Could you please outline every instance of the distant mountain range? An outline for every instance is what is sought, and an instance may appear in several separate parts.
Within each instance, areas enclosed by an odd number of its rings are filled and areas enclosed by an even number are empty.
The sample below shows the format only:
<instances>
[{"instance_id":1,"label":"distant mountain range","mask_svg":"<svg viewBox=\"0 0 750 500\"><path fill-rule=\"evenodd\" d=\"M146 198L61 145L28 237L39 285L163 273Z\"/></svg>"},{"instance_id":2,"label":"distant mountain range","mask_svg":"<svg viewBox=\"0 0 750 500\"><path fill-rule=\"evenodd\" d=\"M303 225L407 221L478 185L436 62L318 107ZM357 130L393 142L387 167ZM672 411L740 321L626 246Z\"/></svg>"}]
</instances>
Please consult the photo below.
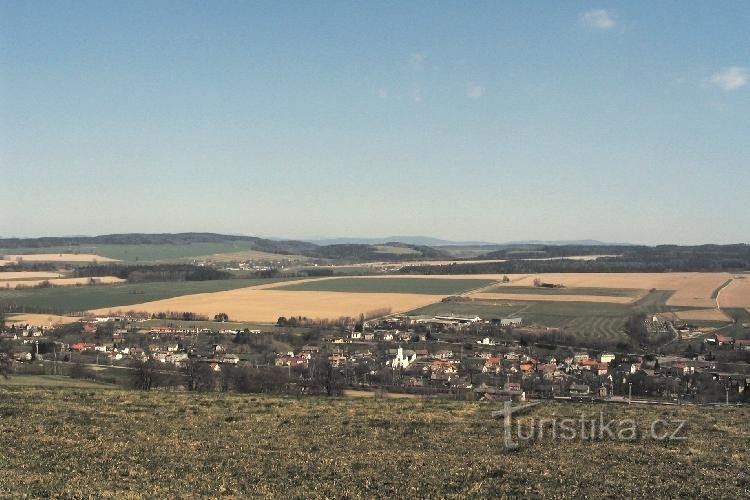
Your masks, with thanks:
<instances>
[{"instance_id":1,"label":"distant mountain range","mask_svg":"<svg viewBox=\"0 0 750 500\"><path fill-rule=\"evenodd\" d=\"M345 238L347 237L304 240L304 241L318 245L349 244L363 244L372 245L383 244L389 242L397 242L412 245L437 246L496 246L519 245L575 245L598 246L609 246L613 245L622 246L632 245L628 243L610 243L597 240L526 240L505 242L503 243L483 241L463 241L447 240L426 236L388 236L380 238Z\"/></svg>"}]
</instances>

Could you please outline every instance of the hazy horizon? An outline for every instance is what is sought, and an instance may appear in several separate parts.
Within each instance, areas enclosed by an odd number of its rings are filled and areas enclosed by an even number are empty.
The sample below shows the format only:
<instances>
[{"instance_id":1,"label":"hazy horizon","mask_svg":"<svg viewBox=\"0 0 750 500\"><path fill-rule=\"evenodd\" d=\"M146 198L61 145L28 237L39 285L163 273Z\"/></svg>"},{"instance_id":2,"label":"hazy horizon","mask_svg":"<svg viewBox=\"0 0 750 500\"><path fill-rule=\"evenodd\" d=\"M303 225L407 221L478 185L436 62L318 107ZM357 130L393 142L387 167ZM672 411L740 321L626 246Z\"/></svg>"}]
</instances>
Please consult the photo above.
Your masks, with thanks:
<instances>
[{"instance_id":1,"label":"hazy horizon","mask_svg":"<svg viewBox=\"0 0 750 500\"><path fill-rule=\"evenodd\" d=\"M597 238L588 237L559 239L537 238L494 240L486 239L481 237L462 239L445 238L428 234L407 234L398 235L394 234L378 235L345 235L337 234L326 236L315 235L307 237L288 235L258 234L235 232L219 232L211 230L170 231L144 231L112 232L85 234L41 234L26 236L20 236L0 234L0 239L14 238L29 239L52 237L67 238L92 237L115 234L166 234L189 233L212 233L233 236L243 236L277 240L285 240L304 241L316 243L329 240L377 240L381 242L403 242L398 238L421 238L441 240L448 244L477 244L496 245L534 242L554 244L575 244L579 242L595 242L610 245L644 245L648 246L669 245L744 244L750 244L746 241L713 241L677 243L669 241L646 242L618 240L604 240ZM434 243L438 245L443 243Z\"/></svg>"},{"instance_id":2,"label":"hazy horizon","mask_svg":"<svg viewBox=\"0 0 750 500\"><path fill-rule=\"evenodd\" d=\"M131 2L124 4L76 1L63 3L0 3L0 172L5 188L0 204L0 237L18 237L145 232L217 232L297 239L421 235L449 240L497 241L594 239L608 242L696 244L749 242L750 74L750 10L746 2L585 2L581 3L515 2L368 4L239 3Z\"/></svg>"}]
</instances>

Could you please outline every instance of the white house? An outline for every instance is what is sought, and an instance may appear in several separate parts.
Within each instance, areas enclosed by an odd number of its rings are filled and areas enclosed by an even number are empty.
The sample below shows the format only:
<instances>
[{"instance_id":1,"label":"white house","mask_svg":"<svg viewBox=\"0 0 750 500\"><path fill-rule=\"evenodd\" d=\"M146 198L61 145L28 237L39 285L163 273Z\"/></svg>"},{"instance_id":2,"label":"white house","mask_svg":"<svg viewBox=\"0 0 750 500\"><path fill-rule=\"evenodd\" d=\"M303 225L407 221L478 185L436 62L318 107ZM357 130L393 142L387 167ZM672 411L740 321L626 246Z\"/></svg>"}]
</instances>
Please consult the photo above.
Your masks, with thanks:
<instances>
[{"instance_id":1,"label":"white house","mask_svg":"<svg viewBox=\"0 0 750 500\"><path fill-rule=\"evenodd\" d=\"M615 360L615 355L611 353L601 353L599 356L599 362L602 363L607 363L607 364Z\"/></svg>"}]
</instances>

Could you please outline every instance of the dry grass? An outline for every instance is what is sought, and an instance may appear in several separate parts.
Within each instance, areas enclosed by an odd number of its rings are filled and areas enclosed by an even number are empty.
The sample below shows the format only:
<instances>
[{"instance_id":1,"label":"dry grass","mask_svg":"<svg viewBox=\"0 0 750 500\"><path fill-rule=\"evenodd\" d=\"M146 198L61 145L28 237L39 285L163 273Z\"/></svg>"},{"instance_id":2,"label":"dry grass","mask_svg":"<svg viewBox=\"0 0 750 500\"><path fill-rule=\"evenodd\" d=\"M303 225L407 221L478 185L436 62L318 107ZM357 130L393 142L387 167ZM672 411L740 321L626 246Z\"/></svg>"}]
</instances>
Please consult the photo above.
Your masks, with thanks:
<instances>
[{"instance_id":1,"label":"dry grass","mask_svg":"<svg viewBox=\"0 0 750 500\"><path fill-rule=\"evenodd\" d=\"M538 278L543 282L561 284L570 288L580 287L599 288L642 289L675 290L667 305L707 308L715 307L715 301L711 298L711 294L732 276L727 273L552 273L548 274L508 275L514 286L533 286L534 280Z\"/></svg>"},{"instance_id":2,"label":"dry grass","mask_svg":"<svg viewBox=\"0 0 750 500\"><path fill-rule=\"evenodd\" d=\"M13 289L19 287L35 287L40 285L46 281L55 287L90 285L92 278L95 282L95 284L107 284L120 283L126 281L120 278L112 276L106 276L102 277L96 277L90 278L86 277L82 278L64 278L28 280L4 281L0 281L0 288L8 288Z\"/></svg>"},{"instance_id":3,"label":"dry grass","mask_svg":"<svg viewBox=\"0 0 750 500\"><path fill-rule=\"evenodd\" d=\"M736 276L728 286L721 291L719 298L720 307L727 307L746 308L750 307L750 275L742 275L740 276Z\"/></svg>"},{"instance_id":4,"label":"dry grass","mask_svg":"<svg viewBox=\"0 0 750 500\"><path fill-rule=\"evenodd\" d=\"M470 297L482 300L503 300L526 301L542 301L565 302L594 302L605 303L628 304L638 300L638 297L595 295L550 295L530 293L480 293L469 294Z\"/></svg>"},{"instance_id":5,"label":"dry grass","mask_svg":"<svg viewBox=\"0 0 750 500\"><path fill-rule=\"evenodd\" d=\"M0 282L14 280L22 280L49 279L62 277L61 273L42 271L22 271L18 272L8 272L0 273Z\"/></svg>"},{"instance_id":6,"label":"dry grass","mask_svg":"<svg viewBox=\"0 0 750 500\"><path fill-rule=\"evenodd\" d=\"M76 322L81 318L75 317L45 314L16 314L14 315L9 315L7 319L8 324L18 323L25 324L29 324L40 327L51 326L59 324L68 324Z\"/></svg>"},{"instance_id":7,"label":"dry grass","mask_svg":"<svg viewBox=\"0 0 750 500\"><path fill-rule=\"evenodd\" d=\"M34 254L12 255L5 255L3 259L7 262L17 262L20 260L27 262L109 262L113 262L117 260L93 254L84 254L62 253L60 254Z\"/></svg>"},{"instance_id":8,"label":"dry grass","mask_svg":"<svg viewBox=\"0 0 750 500\"><path fill-rule=\"evenodd\" d=\"M221 312L227 313L232 320L268 323L273 323L281 316L301 316L317 319L335 319L343 316L356 317L360 314L386 309L396 312L403 312L422 307L438 300L440 296L421 294L383 293L355 293L275 290L271 288L252 287L228 291L183 296L140 304L130 305L126 309L154 313L171 311L182 312L188 311L212 317ZM94 311L96 313L105 313L115 308L107 308Z\"/></svg>"},{"instance_id":9,"label":"dry grass","mask_svg":"<svg viewBox=\"0 0 750 500\"><path fill-rule=\"evenodd\" d=\"M699 309L684 311L676 311L675 314L680 320L685 321L730 321L730 319L723 311L713 308L715 309Z\"/></svg>"},{"instance_id":10,"label":"dry grass","mask_svg":"<svg viewBox=\"0 0 750 500\"><path fill-rule=\"evenodd\" d=\"M746 498L750 475L750 436L747 424L750 413L746 408L724 408L541 404L516 421L593 418L601 411L603 420L631 418L641 438L631 441L582 438L571 440L552 439L549 432L511 452L503 444L503 423L490 415L502 405L415 399L278 397L261 395L205 394L166 392L139 393L95 388L35 388L4 385L0 399L0 497L7 498L463 498L632 498L659 497ZM656 418L669 422L687 420L684 441L657 441L645 437Z\"/></svg>"}]
</instances>

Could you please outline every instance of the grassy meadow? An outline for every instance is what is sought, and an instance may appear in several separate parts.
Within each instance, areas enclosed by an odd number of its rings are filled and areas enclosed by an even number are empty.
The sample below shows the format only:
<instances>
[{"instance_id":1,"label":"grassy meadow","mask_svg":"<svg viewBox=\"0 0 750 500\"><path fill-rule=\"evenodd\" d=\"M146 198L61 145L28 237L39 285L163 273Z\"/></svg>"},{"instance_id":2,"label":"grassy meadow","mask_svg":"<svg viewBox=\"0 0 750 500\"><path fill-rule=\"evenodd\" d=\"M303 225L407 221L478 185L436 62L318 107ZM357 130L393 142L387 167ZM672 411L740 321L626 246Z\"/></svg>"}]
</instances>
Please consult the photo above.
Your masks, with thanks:
<instances>
[{"instance_id":1,"label":"grassy meadow","mask_svg":"<svg viewBox=\"0 0 750 500\"><path fill-rule=\"evenodd\" d=\"M521 422L545 418L594 418L601 409L605 418L632 418L644 433L655 418L687 420L686 441L656 441L644 437L635 441L591 440L553 441L548 434L511 451L504 447L502 422L490 416L499 405L422 399L335 398L202 394L171 392L143 393L93 387L67 387L16 385L13 379L0 384L0 449L11 450L0 462L0 497L151 497L220 496L273 498L506 496L605 497L679 496L745 498L750 487L750 430L746 425L750 415L748 408L720 408L608 405L542 404L520 418Z\"/></svg>"}]
</instances>

